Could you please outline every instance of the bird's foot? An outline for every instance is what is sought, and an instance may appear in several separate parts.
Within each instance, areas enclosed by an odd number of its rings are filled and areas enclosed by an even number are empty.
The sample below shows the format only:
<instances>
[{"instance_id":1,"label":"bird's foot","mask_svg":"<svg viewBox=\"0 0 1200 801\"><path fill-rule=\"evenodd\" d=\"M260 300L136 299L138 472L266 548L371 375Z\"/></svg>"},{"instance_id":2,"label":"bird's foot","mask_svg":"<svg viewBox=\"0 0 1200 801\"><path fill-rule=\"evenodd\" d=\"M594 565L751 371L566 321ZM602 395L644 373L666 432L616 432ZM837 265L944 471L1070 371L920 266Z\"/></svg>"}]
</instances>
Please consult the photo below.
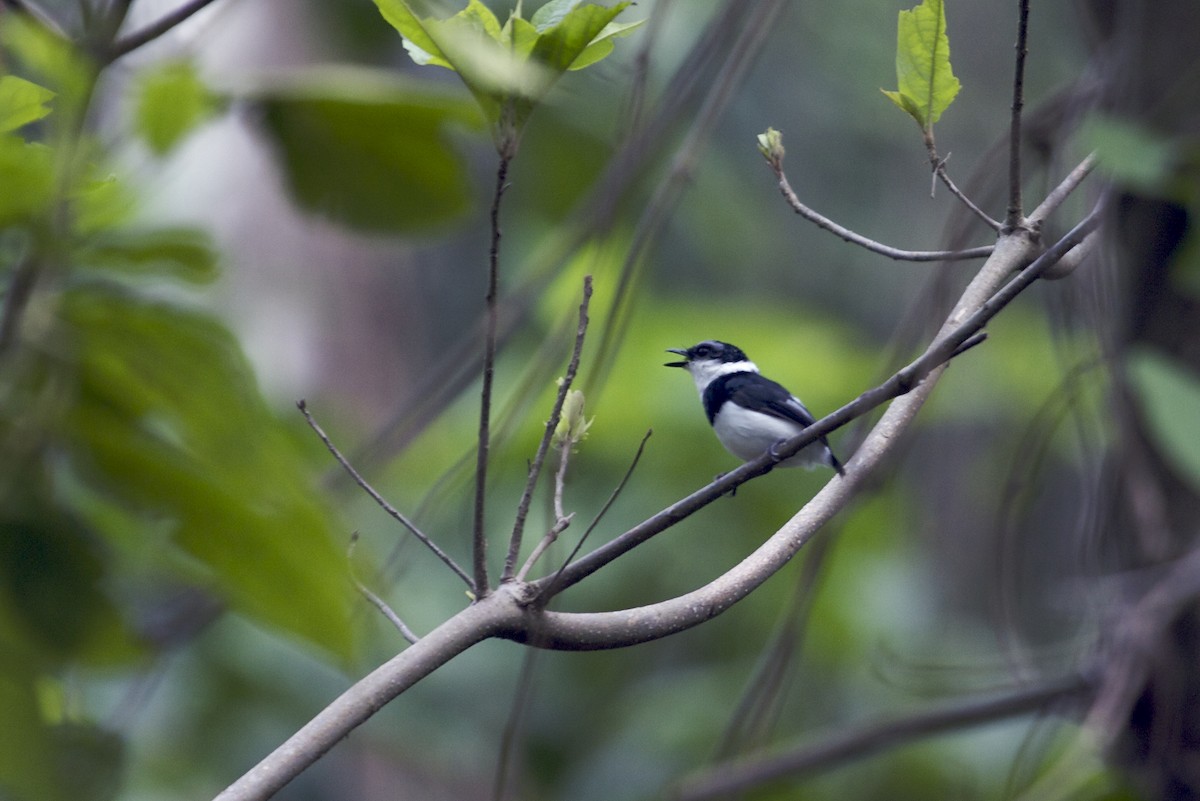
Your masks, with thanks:
<instances>
[{"instance_id":1,"label":"bird's foot","mask_svg":"<svg viewBox=\"0 0 1200 801\"><path fill-rule=\"evenodd\" d=\"M714 482L718 481L729 473L720 473L715 476L713 480ZM737 491L737 487L735 486L728 493L730 497L734 497Z\"/></svg>"}]
</instances>

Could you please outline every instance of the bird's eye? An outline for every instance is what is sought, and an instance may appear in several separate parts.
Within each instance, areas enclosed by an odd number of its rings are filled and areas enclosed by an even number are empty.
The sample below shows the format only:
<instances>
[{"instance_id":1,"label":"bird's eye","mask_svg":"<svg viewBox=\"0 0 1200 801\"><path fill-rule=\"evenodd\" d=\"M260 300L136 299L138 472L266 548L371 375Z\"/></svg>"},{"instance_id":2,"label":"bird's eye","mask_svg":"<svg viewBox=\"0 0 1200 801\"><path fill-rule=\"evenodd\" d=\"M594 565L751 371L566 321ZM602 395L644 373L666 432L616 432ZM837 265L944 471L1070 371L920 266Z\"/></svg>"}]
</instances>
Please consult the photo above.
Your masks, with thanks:
<instances>
[{"instance_id":1,"label":"bird's eye","mask_svg":"<svg viewBox=\"0 0 1200 801\"><path fill-rule=\"evenodd\" d=\"M704 358L713 355L714 350L713 347L707 344L703 344L698 347L696 351L697 356Z\"/></svg>"}]
</instances>

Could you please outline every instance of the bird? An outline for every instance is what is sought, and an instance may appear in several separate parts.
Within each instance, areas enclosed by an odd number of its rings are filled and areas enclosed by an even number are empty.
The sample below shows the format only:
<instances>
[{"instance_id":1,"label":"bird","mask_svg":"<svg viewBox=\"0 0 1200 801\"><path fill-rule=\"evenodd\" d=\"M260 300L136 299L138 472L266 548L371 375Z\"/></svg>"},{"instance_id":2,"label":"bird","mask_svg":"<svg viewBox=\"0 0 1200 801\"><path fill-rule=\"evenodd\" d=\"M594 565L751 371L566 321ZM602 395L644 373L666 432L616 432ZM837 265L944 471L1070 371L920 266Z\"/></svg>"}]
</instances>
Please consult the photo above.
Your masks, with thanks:
<instances>
[{"instance_id":1,"label":"bird","mask_svg":"<svg viewBox=\"0 0 1200 801\"><path fill-rule=\"evenodd\" d=\"M683 361L668 362L663 366L684 368L693 378L709 422L721 443L730 453L744 461L751 461L770 451L774 456L777 446L799 434L816 420L803 403L782 385L760 374L759 369L740 348L722 341L706 340L686 349L667 349L667 352L683 356ZM822 437L798 453L779 462L779 466L815 468L823 465L832 468L841 476L845 475L843 465L833 452L826 438Z\"/></svg>"}]
</instances>

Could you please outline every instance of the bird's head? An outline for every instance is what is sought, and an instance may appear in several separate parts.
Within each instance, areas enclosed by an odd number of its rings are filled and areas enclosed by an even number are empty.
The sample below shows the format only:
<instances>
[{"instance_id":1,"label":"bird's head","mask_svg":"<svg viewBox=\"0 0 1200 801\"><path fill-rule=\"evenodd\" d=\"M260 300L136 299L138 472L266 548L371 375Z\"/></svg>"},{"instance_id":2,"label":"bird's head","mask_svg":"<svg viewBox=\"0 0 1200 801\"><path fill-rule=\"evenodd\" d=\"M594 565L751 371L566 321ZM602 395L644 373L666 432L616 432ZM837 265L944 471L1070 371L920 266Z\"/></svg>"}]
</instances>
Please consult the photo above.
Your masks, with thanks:
<instances>
[{"instance_id":1,"label":"bird's head","mask_svg":"<svg viewBox=\"0 0 1200 801\"><path fill-rule=\"evenodd\" d=\"M664 366L685 368L700 382L706 382L721 374L733 372L758 372L757 368L740 348L728 343L714 340L706 340L686 349L668 349L668 352L683 356L683 361L666 362Z\"/></svg>"}]
</instances>

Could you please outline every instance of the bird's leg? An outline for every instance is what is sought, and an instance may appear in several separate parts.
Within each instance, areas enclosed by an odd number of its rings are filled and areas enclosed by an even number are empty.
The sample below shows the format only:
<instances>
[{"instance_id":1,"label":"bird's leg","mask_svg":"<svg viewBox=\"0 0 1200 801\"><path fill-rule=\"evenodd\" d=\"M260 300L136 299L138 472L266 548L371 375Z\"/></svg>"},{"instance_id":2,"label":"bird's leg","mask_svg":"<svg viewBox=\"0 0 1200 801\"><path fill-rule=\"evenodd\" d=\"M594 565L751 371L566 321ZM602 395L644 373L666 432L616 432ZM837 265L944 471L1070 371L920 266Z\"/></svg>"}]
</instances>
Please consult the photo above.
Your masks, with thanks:
<instances>
[{"instance_id":1,"label":"bird's leg","mask_svg":"<svg viewBox=\"0 0 1200 801\"><path fill-rule=\"evenodd\" d=\"M729 473L720 473L715 476L713 480L714 482L718 481ZM730 497L736 496L737 488L735 485L728 493Z\"/></svg>"}]
</instances>

